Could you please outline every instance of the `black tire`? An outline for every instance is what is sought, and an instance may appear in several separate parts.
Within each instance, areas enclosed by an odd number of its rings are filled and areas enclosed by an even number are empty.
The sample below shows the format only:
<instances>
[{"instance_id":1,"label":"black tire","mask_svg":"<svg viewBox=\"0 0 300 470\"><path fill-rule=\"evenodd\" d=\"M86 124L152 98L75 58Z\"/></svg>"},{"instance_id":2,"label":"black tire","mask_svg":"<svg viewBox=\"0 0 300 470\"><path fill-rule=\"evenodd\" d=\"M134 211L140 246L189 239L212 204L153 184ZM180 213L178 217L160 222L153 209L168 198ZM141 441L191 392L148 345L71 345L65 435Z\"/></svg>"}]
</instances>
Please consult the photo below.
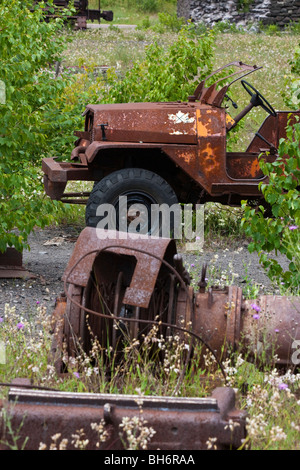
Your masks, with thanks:
<instances>
[{"instance_id":1,"label":"black tire","mask_svg":"<svg viewBox=\"0 0 300 470\"><path fill-rule=\"evenodd\" d=\"M148 170L137 168L127 168L113 172L95 184L88 201L86 208L86 225L92 227L110 228L123 231L132 231L132 225L134 225L134 230L143 234L153 235L158 236L165 235L161 230L161 221L156 221L153 223L149 217L151 213L151 204L157 204L160 206L164 204L170 207L178 203L177 197L174 191L171 187L162 177ZM130 207L134 209L146 207L147 211L140 215L140 222L138 225L135 213L130 222ZM102 215L104 208L103 204L108 204L115 209ZM127 213L124 212L124 205L119 207L119 203L124 204L127 202ZM116 225L114 226L112 219L116 213ZM174 221L170 221L170 228L172 232L173 226ZM104 221L109 221L109 226L104 226ZM120 196L127 196L121 200Z\"/></svg>"}]
</instances>

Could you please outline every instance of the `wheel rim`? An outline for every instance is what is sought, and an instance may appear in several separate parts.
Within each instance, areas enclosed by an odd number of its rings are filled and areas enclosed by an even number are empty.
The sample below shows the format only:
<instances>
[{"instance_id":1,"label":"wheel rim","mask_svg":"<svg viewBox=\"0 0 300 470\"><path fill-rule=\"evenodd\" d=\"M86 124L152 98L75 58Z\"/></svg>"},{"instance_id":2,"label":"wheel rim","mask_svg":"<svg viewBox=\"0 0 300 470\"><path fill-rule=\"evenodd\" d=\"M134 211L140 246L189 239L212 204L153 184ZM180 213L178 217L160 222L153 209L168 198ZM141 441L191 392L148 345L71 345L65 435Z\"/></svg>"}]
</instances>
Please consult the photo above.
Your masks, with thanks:
<instances>
[{"instance_id":1,"label":"wheel rim","mask_svg":"<svg viewBox=\"0 0 300 470\"><path fill-rule=\"evenodd\" d=\"M158 205L157 201L154 197L147 193L139 190L140 191L126 191L119 195L117 200L113 203L116 213L116 229L119 231L125 231L131 233L136 233L148 235L153 235L157 233L159 229L159 224L158 220L152 221L152 205Z\"/></svg>"}]
</instances>

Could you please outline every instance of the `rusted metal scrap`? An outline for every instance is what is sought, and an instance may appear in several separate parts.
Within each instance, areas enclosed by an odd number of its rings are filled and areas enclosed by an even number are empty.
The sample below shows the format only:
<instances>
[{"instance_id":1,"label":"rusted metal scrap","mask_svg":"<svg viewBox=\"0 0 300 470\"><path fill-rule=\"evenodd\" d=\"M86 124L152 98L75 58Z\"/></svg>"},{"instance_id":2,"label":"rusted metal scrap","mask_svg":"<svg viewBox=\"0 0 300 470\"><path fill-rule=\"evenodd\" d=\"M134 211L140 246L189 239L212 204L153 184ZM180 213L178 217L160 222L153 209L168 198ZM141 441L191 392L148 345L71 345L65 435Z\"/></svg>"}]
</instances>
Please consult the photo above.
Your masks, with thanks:
<instances>
[{"instance_id":1,"label":"rusted metal scrap","mask_svg":"<svg viewBox=\"0 0 300 470\"><path fill-rule=\"evenodd\" d=\"M109 10L110 11L100 11L100 0L98 0L98 9L90 8L92 3L88 0L74 0L73 2L70 0L54 0L52 8L44 6L45 12L45 17L47 20L59 17L62 18L63 10L68 8L73 7L75 11L69 16L64 15L64 21L67 21L74 25L74 29L87 29L87 21L97 21L100 23L101 18L107 21L113 21L113 12ZM43 0L35 0L36 3L39 3Z\"/></svg>"},{"instance_id":2,"label":"rusted metal scrap","mask_svg":"<svg viewBox=\"0 0 300 470\"><path fill-rule=\"evenodd\" d=\"M72 436L82 429L84 433L84 439L88 439L87 450L124 450L124 444L120 438L122 431L120 425L123 419L142 418L145 426L156 431L147 446L147 450L192 450L207 449L207 440L212 437L216 438L215 445L217 449L235 449L239 447L246 436L245 425L246 413L235 408L235 394L232 388L222 387L215 389L209 398L188 398L149 396L141 398L137 395L121 395L90 393L73 393L53 391L31 390L16 384L10 388L8 401L5 405L12 429L18 429L18 442L22 445L27 440L24 450L37 450L42 442L48 450L52 442L51 437L60 433L62 439L68 440L67 449L74 449ZM8 449L12 437L6 432L5 423L0 419L0 441L5 442L0 449ZM96 432L92 428L91 423L104 423L105 441L100 443ZM141 416L140 405L143 411Z\"/></svg>"},{"instance_id":3,"label":"rusted metal scrap","mask_svg":"<svg viewBox=\"0 0 300 470\"><path fill-rule=\"evenodd\" d=\"M36 277L26 269L23 264L23 258L22 253L13 248L8 247L4 253L0 253L0 277L5 279L10 278L17 278L26 279Z\"/></svg>"},{"instance_id":4,"label":"rusted metal scrap","mask_svg":"<svg viewBox=\"0 0 300 470\"><path fill-rule=\"evenodd\" d=\"M105 345L109 344L114 348L118 348L122 339L122 329L112 327L120 322L126 326L126 332L130 338L138 339L154 324L159 324L161 334L187 334L205 344L220 362L225 357L227 352L240 350L249 360L263 356L276 364L286 367L292 366L293 347L300 338L300 300L296 298L273 295L262 295L255 299L244 300L241 287L230 286L223 289L206 287L204 268L197 293L190 285L189 276L177 251L174 240L144 236L129 237L122 238L125 233L100 231L87 226L79 237L64 274L65 295L58 301L53 316L58 326L55 330L52 354L58 369L62 366L60 353L63 342L67 344L69 355L77 354L76 338L80 338L84 350L88 352L90 345L90 330Z\"/></svg>"}]
</instances>

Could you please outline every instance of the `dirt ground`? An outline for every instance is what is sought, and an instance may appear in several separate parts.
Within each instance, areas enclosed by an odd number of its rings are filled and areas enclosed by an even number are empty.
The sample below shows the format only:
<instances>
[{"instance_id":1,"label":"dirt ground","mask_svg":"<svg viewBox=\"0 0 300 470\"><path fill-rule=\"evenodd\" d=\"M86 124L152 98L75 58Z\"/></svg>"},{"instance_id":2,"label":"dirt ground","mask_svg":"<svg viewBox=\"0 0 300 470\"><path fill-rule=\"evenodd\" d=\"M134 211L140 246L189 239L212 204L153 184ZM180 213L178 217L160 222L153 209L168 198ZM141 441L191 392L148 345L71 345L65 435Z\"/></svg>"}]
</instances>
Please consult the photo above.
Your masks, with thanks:
<instances>
[{"instance_id":1,"label":"dirt ground","mask_svg":"<svg viewBox=\"0 0 300 470\"><path fill-rule=\"evenodd\" d=\"M17 309L21 316L27 313L34 313L36 306L42 304L46 306L49 313L53 311L56 299L64 290L62 277L80 231L80 229L72 227L55 227L47 230L37 230L30 235L29 240L31 250L23 252L23 266L35 277L26 279L0 279L0 317L3 313L6 302ZM199 255L183 253L184 262L187 269L193 272L193 277L197 276L197 271L201 272L202 264L207 263L213 265L218 273L231 271L238 275L234 283L241 286L255 282L261 285L265 292L271 288L270 282L259 264L257 253L250 254L247 249L247 244L243 242L238 246L228 249L218 247L205 250Z\"/></svg>"}]
</instances>

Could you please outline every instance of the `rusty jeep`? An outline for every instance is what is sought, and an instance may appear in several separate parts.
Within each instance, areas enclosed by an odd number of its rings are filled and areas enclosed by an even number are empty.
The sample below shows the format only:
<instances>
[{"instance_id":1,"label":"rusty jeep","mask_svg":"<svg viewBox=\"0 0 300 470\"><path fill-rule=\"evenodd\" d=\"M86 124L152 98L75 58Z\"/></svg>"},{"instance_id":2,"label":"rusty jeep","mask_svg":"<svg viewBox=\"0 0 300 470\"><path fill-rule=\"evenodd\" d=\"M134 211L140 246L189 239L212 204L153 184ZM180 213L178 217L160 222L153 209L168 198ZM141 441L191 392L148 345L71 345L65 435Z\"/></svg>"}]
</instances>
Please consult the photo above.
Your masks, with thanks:
<instances>
[{"instance_id":1,"label":"rusty jeep","mask_svg":"<svg viewBox=\"0 0 300 470\"><path fill-rule=\"evenodd\" d=\"M156 102L116 104L88 104L83 114L85 121L85 131L76 131L77 140L69 162L61 162L54 158L45 158L42 163L45 191L51 198L65 202L86 204L86 225L96 227L100 219L97 209L102 204L110 204L118 210L119 196L126 196L128 212L132 205L141 204L147 208L154 204L200 204L212 201L228 205L240 205L242 198L252 202L262 200L259 183L266 180L259 163L259 155L264 153L267 159L275 160L280 139L286 136L285 130L292 113L285 111L276 111L263 95L243 78L263 67L234 61L217 70L201 81L186 102ZM268 115L244 152L227 152L227 137L232 130L253 108L259 105ZM228 88L238 80L250 97L250 103L233 119L227 112ZM67 183L75 180L95 182L91 192L65 192ZM294 112L291 119L295 119L300 112ZM222 79L217 79L219 71L223 73Z\"/></svg>"}]
</instances>

